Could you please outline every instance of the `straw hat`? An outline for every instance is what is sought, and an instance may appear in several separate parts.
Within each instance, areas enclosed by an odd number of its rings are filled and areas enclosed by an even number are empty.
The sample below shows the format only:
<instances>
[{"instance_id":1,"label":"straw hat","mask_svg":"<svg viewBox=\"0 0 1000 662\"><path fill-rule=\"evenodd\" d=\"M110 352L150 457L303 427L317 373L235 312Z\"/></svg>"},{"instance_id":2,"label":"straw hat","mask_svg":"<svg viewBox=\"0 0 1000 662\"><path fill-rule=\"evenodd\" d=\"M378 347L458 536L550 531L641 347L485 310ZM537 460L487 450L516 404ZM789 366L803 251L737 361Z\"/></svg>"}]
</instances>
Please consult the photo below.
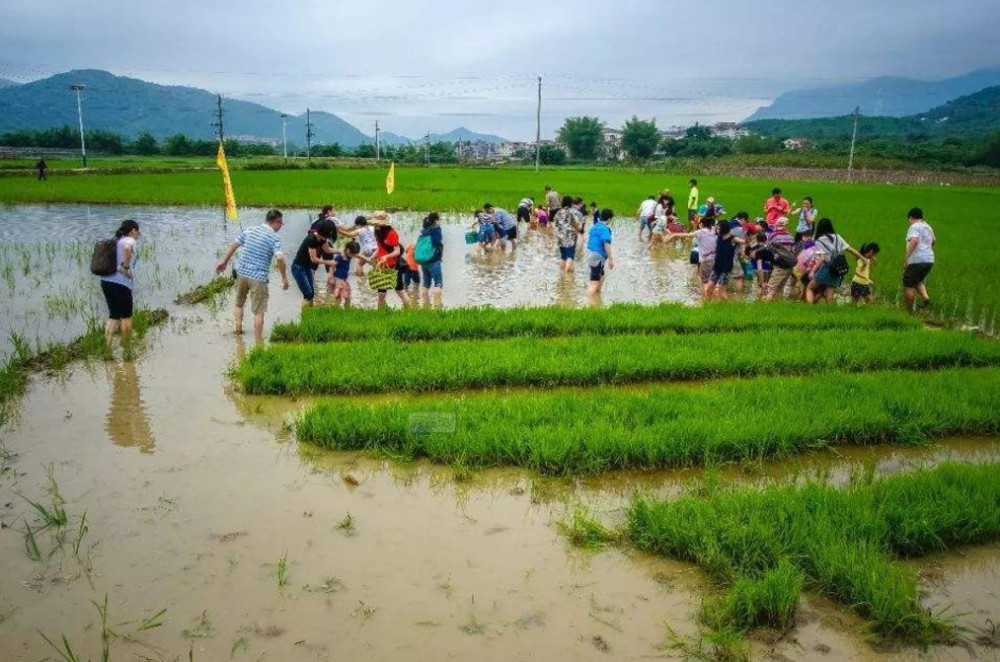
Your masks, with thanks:
<instances>
[{"instance_id":1,"label":"straw hat","mask_svg":"<svg viewBox=\"0 0 1000 662\"><path fill-rule=\"evenodd\" d=\"M368 218L368 224L376 226L391 226L390 218L387 212L382 211L378 211Z\"/></svg>"}]
</instances>

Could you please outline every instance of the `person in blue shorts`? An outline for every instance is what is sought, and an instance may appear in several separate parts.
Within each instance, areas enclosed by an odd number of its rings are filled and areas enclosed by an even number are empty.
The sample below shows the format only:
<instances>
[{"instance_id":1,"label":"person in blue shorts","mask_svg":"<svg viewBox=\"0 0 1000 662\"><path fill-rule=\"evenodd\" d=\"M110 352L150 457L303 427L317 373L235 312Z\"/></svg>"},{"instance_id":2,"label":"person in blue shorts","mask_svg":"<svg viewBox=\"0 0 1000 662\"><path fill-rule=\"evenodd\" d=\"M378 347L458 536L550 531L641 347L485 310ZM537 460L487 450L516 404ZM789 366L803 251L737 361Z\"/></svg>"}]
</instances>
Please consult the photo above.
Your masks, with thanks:
<instances>
[{"instance_id":1,"label":"person in blue shorts","mask_svg":"<svg viewBox=\"0 0 1000 662\"><path fill-rule=\"evenodd\" d=\"M615 216L610 209L602 209L599 215L598 221L593 224L589 232L587 246L587 259L590 270L590 281L588 287L588 294L592 297L599 295L601 291L605 277L605 264L608 269L613 269L615 265L612 247L612 232L607 223Z\"/></svg>"}]
</instances>

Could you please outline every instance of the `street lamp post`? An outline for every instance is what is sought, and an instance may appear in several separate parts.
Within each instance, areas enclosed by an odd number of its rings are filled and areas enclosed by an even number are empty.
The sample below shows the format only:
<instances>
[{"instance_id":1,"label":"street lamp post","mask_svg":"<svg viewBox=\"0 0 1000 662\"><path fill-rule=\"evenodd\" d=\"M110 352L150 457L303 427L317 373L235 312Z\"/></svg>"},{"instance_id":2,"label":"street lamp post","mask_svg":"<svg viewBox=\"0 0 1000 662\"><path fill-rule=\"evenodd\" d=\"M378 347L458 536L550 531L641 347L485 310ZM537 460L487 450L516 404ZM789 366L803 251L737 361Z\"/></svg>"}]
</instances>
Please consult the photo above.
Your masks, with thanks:
<instances>
[{"instance_id":1,"label":"street lamp post","mask_svg":"<svg viewBox=\"0 0 1000 662\"><path fill-rule=\"evenodd\" d=\"M82 112L81 92L85 89L85 86L81 84L74 84L70 86L71 91L76 91L78 111L78 117L81 145L81 150L82 164L83 168L87 168L87 162Z\"/></svg>"},{"instance_id":2,"label":"street lamp post","mask_svg":"<svg viewBox=\"0 0 1000 662\"><path fill-rule=\"evenodd\" d=\"M287 119L288 115L284 113L281 114L282 124L283 148L283 156L287 161L287 140L286 133Z\"/></svg>"}]
</instances>

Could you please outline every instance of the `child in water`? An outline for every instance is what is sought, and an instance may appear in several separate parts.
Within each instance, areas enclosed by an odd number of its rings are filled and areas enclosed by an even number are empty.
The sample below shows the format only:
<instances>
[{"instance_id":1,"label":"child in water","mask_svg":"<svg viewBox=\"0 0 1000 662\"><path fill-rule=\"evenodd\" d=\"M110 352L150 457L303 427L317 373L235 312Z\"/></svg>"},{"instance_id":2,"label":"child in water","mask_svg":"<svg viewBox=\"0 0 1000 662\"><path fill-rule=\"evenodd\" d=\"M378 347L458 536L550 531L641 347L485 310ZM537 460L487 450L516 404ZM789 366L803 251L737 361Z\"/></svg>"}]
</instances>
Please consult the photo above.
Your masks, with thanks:
<instances>
[{"instance_id":1,"label":"child in water","mask_svg":"<svg viewBox=\"0 0 1000 662\"><path fill-rule=\"evenodd\" d=\"M335 264L333 271L328 276L328 290L337 304L349 309L351 302L351 286L348 280L352 258L358 257L359 263L359 269L362 264L370 262L370 259L360 254L361 248L358 242L352 240L347 243L342 251L333 252L333 260Z\"/></svg>"},{"instance_id":2,"label":"child in water","mask_svg":"<svg viewBox=\"0 0 1000 662\"><path fill-rule=\"evenodd\" d=\"M852 302L856 304L862 303L867 304L872 302L872 288L873 282L870 276L870 271L871 263L879 252L881 247L876 243L866 243L861 246L860 252L868 261L858 260L856 266L855 273L851 283L850 290Z\"/></svg>"},{"instance_id":3,"label":"child in water","mask_svg":"<svg viewBox=\"0 0 1000 662\"><path fill-rule=\"evenodd\" d=\"M474 221L470 228L477 231L477 236L480 248L484 251L488 252L492 250L497 241L494 219L493 215L483 210L475 212Z\"/></svg>"}]
</instances>

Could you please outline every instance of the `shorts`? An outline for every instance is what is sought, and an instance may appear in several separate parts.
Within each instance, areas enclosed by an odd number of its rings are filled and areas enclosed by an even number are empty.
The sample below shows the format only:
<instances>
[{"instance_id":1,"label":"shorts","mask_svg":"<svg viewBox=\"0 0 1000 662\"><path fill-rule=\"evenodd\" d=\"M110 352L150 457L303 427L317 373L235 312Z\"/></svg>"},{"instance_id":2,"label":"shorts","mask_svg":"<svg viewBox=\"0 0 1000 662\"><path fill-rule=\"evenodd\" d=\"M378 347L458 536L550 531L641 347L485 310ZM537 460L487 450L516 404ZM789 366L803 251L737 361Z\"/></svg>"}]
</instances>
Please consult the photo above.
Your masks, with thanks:
<instances>
[{"instance_id":1,"label":"shorts","mask_svg":"<svg viewBox=\"0 0 1000 662\"><path fill-rule=\"evenodd\" d=\"M740 259L735 259L733 263L733 267L730 272L730 278L741 279L745 277L743 263Z\"/></svg>"},{"instance_id":2,"label":"shorts","mask_svg":"<svg viewBox=\"0 0 1000 662\"><path fill-rule=\"evenodd\" d=\"M396 284L394 290L398 292L405 290L404 281L404 272L397 268L396 271ZM381 293L385 293L389 290L385 289L380 289L376 291Z\"/></svg>"},{"instance_id":3,"label":"shorts","mask_svg":"<svg viewBox=\"0 0 1000 662\"><path fill-rule=\"evenodd\" d=\"M424 288L438 287L439 288L443 287L443 282L442 263L440 259L433 262L421 265L422 284Z\"/></svg>"},{"instance_id":4,"label":"shorts","mask_svg":"<svg viewBox=\"0 0 1000 662\"><path fill-rule=\"evenodd\" d=\"M132 289L120 283L118 283L101 280L101 288L105 298L109 311L109 319L114 320L131 319L133 315L133 294Z\"/></svg>"},{"instance_id":5,"label":"shorts","mask_svg":"<svg viewBox=\"0 0 1000 662\"><path fill-rule=\"evenodd\" d=\"M605 274L606 258L597 253L592 251L588 251L587 258L587 263L590 269L590 281L595 282L601 281Z\"/></svg>"},{"instance_id":6,"label":"shorts","mask_svg":"<svg viewBox=\"0 0 1000 662\"><path fill-rule=\"evenodd\" d=\"M235 286L235 303L236 307L243 308L249 295L251 303L251 311L256 315L265 313L267 309L269 294L268 285L267 281L261 281L244 277L238 277Z\"/></svg>"},{"instance_id":7,"label":"shorts","mask_svg":"<svg viewBox=\"0 0 1000 662\"><path fill-rule=\"evenodd\" d=\"M500 239L513 240L517 240L517 227L515 226L507 230L498 230Z\"/></svg>"},{"instance_id":8,"label":"shorts","mask_svg":"<svg viewBox=\"0 0 1000 662\"><path fill-rule=\"evenodd\" d=\"M531 216L529 209L526 207L518 207L517 212L517 222L530 222Z\"/></svg>"},{"instance_id":9,"label":"shorts","mask_svg":"<svg viewBox=\"0 0 1000 662\"><path fill-rule=\"evenodd\" d=\"M299 264L292 264L291 269L291 274L305 301L311 301L315 298L314 272L310 267L306 267Z\"/></svg>"},{"instance_id":10,"label":"shorts","mask_svg":"<svg viewBox=\"0 0 1000 662\"><path fill-rule=\"evenodd\" d=\"M913 263L906 266L903 276L903 286L909 288L914 288L923 283L933 268L934 263Z\"/></svg>"},{"instance_id":11,"label":"shorts","mask_svg":"<svg viewBox=\"0 0 1000 662\"><path fill-rule=\"evenodd\" d=\"M825 263L816 271L815 281L821 286L825 288L829 287L838 288L842 285L843 280L843 276L833 276L829 271L829 265Z\"/></svg>"},{"instance_id":12,"label":"shorts","mask_svg":"<svg viewBox=\"0 0 1000 662\"><path fill-rule=\"evenodd\" d=\"M420 274L419 270L405 269L407 270L401 271L404 287L407 288L413 285L420 285Z\"/></svg>"},{"instance_id":13,"label":"shorts","mask_svg":"<svg viewBox=\"0 0 1000 662\"><path fill-rule=\"evenodd\" d=\"M692 250L690 254L689 261L691 265L698 265L700 260L700 254L698 250Z\"/></svg>"},{"instance_id":14,"label":"shorts","mask_svg":"<svg viewBox=\"0 0 1000 662\"><path fill-rule=\"evenodd\" d=\"M492 243L495 239L495 235L493 227L489 225L489 229L485 229L484 230L485 226L480 228L477 234L477 238L480 243Z\"/></svg>"},{"instance_id":15,"label":"shorts","mask_svg":"<svg viewBox=\"0 0 1000 662\"><path fill-rule=\"evenodd\" d=\"M721 273L713 270L709 278L710 283L719 285L724 286L728 285L731 274L733 273L732 270L725 272Z\"/></svg>"},{"instance_id":16,"label":"shorts","mask_svg":"<svg viewBox=\"0 0 1000 662\"><path fill-rule=\"evenodd\" d=\"M640 217L640 232L643 230L649 228L651 231L656 220L651 217Z\"/></svg>"},{"instance_id":17,"label":"shorts","mask_svg":"<svg viewBox=\"0 0 1000 662\"><path fill-rule=\"evenodd\" d=\"M559 249L560 259L564 261L567 260L571 260L575 259L575 252L576 248L575 244L570 246L560 246Z\"/></svg>"},{"instance_id":18,"label":"shorts","mask_svg":"<svg viewBox=\"0 0 1000 662\"><path fill-rule=\"evenodd\" d=\"M714 271L715 257L711 255L700 261L698 266L699 268L699 276L702 284L706 284L710 282L711 276Z\"/></svg>"},{"instance_id":19,"label":"shorts","mask_svg":"<svg viewBox=\"0 0 1000 662\"><path fill-rule=\"evenodd\" d=\"M872 291L871 287L872 286L855 282L852 282L850 286L850 292L852 299L859 299L871 297Z\"/></svg>"}]
</instances>

